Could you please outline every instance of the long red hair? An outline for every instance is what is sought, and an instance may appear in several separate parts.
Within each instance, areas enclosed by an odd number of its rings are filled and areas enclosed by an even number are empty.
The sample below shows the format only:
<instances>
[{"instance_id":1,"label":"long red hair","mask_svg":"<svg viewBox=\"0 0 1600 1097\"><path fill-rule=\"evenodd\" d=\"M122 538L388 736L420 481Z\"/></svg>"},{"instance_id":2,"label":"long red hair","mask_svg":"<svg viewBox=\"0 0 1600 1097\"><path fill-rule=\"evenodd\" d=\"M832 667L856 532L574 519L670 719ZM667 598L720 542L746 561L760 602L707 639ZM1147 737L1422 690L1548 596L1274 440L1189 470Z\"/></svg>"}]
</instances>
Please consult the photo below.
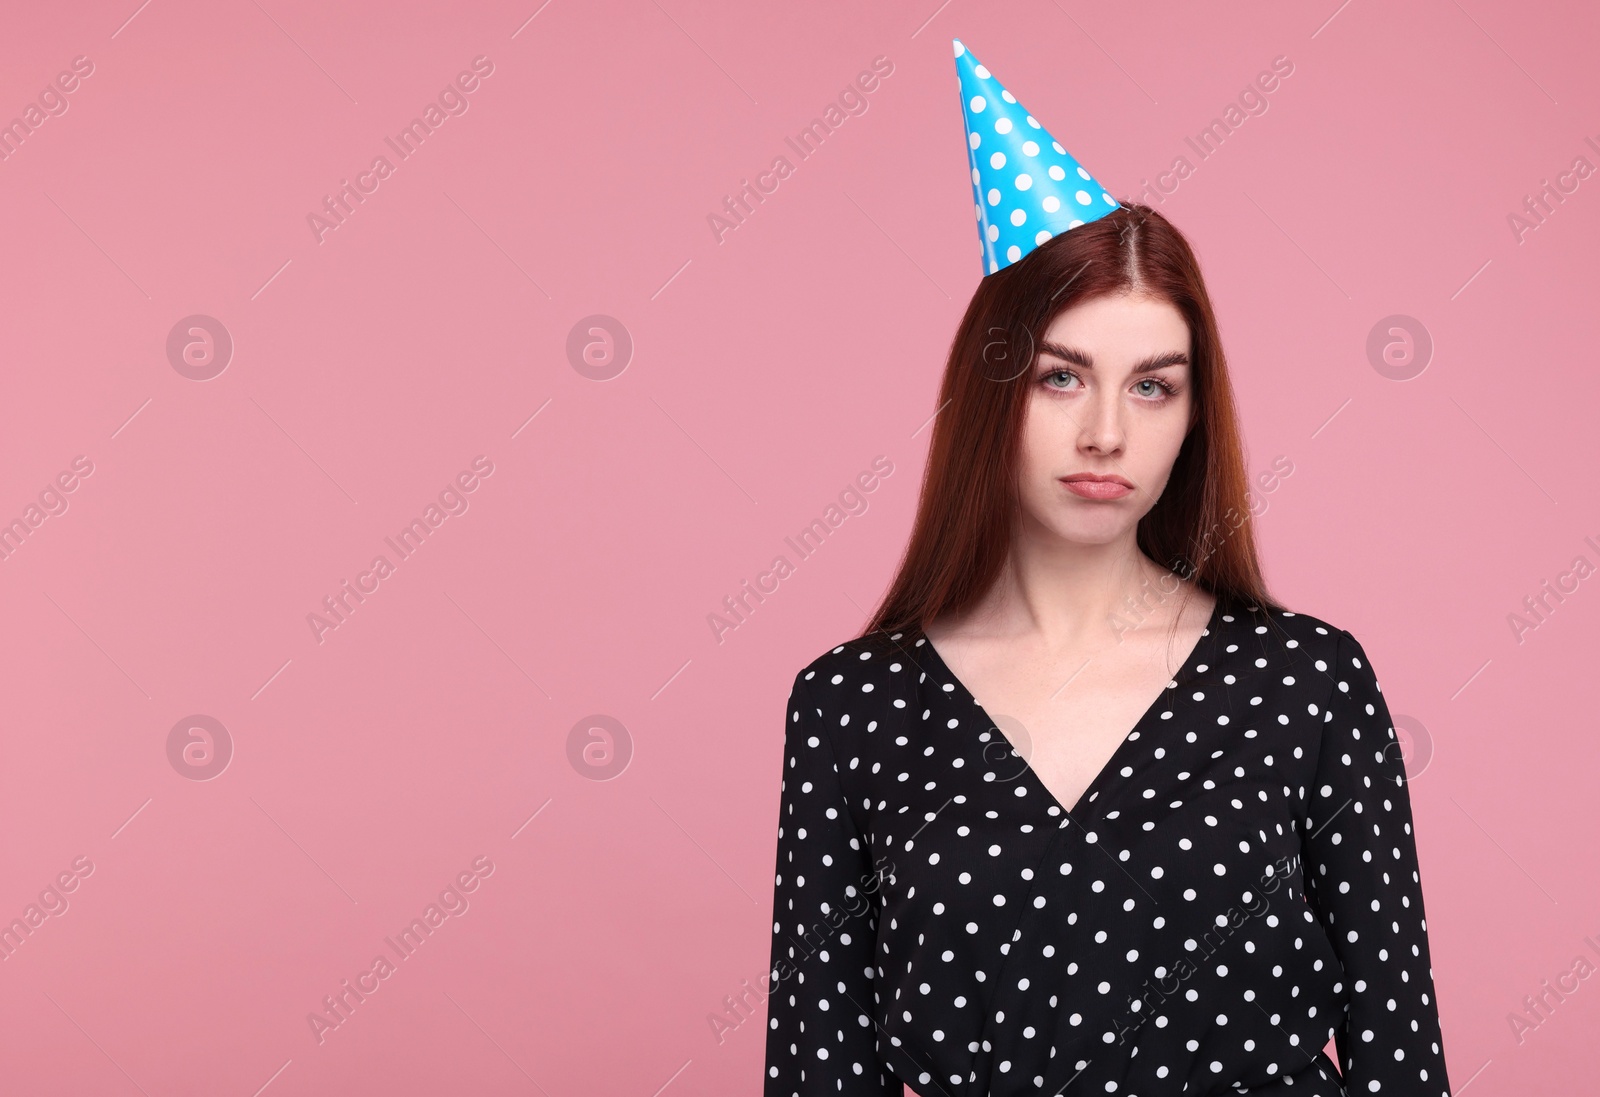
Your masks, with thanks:
<instances>
[{"instance_id":1,"label":"long red hair","mask_svg":"<svg viewBox=\"0 0 1600 1097\"><path fill-rule=\"evenodd\" d=\"M1132 291L1166 300L1182 313L1190 330L1194 418L1164 491L1136 528L1137 547L1151 559L1219 598L1276 611L1283 608L1268 596L1252 534L1246 470L1232 392L1214 313L1193 250L1176 228L1152 207L1134 204L1055 236L1020 261L982 278L954 337L947 360L914 525L894 579L862 635L921 628L946 613L959 614L981 598L998 578L1011 549L1012 516L1018 507L1018 459L1038 343L1058 313L1092 297Z\"/></svg>"}]
</instances>

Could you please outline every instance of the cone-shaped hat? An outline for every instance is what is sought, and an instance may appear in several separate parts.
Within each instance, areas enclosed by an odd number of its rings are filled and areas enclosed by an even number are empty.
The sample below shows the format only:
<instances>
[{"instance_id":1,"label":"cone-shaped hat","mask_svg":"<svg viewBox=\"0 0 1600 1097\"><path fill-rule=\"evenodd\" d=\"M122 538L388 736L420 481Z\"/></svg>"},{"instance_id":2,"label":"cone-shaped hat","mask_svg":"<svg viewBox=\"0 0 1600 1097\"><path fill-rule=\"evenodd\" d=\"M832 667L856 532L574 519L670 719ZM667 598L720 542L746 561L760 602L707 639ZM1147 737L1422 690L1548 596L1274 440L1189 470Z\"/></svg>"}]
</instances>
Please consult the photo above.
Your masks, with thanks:
<instances>
[{"instance_id":1,"label":"cone-shaped hat","mask_svg":"<svg viewBox=\"0 0 1600 1097\"><path fill-rule=\"evenodd\" d=\"M1053 236L1102 217L1121 206L1027 110L957 39L954 43L985 276L1017 262Z\"/></svg>"}]
</instances>

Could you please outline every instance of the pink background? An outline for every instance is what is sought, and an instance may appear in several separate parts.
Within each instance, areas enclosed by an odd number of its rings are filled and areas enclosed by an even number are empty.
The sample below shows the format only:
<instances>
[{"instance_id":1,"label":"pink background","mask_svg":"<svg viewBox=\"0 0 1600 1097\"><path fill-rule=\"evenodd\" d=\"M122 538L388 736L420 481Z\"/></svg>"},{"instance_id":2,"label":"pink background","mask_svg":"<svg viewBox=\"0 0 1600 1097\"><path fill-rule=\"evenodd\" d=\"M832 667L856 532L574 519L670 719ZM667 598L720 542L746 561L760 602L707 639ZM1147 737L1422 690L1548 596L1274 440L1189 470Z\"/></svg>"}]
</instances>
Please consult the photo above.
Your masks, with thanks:
<instances>
[{"instance_id":1,"label":"pink background","mask_svg":"<svg viewBox=\"0 0 1600 1097\"><path fill-rule=\"evenodd\" d=\"M1183 155L1196 169L1160 205L1199 250L1221 320L1256 473L1289 459L1258 528L1277 595L1361 638L1415 750L1412 788L1451 1078L1476 1094L1573 1093L1592 1085L1600 980L1587 980L1518 1043L1507 1017L1600 943L1595 857L1598 579L1590 578L1519 642L1507 618L1581 556L1600 565L1595 423L1600 177L1587 180L1519 243L1507 217L1580 155L1600 166L1600 16L1580 4L883 4L738 5L694 0L356 5L287 0L13 5L6 18L0 121L19 114L77 56L94 70L0 165L6 399L0 402L0 521L12 522L80 455L94 468L0 565L7 687L0 793L0 922L18 918L77 857L94 868L0 967L0 1091L36 1094L741 1094L760 1087L764 1017L715 1036L709 1018L766 969L784 697L798 667L856 631L886 585L909 528L944 351L980 273L950 39L959 36L1115 195L1128 200ZM319 243L306 220L478 56L494 65L467 103ZM720 244L706 219L880 56L894 65L867 102ZM495 867L452 917L319 1044L307 1020L479 856ZM480 454L494 465L454 515L320 643L306 618L359 573ZM880 454L895 471L721 643L706 618L756 576ZM190 381L168 362L168 332L193 313L221 322L235 346L220 376ZM1386 379L1367 358L1368 332L1395 313L1432 333L1433 359L1410 381ZM579 375L565 349L575 323L614 316L634 341L628 368L606 382ZM168 732L193 713L219 720L233 741L228 768L205 782L168 759ZM1295 69L1207 160L1186 144L1281 55ZM596 713L621 721L632 759L611 781L568 757L569 732Z\"/></svg>"}]
</instances>

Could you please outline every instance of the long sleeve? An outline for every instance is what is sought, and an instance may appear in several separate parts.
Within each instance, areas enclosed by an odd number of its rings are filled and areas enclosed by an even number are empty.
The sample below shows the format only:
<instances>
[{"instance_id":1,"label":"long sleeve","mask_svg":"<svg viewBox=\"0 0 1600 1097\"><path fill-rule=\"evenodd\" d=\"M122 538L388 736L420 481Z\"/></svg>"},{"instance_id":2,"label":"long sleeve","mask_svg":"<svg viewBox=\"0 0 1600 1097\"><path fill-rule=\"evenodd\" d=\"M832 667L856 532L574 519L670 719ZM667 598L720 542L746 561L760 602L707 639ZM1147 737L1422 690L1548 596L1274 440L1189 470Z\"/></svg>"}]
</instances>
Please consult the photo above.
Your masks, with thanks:
<instances>
[{"instance_id":1,"label":"long sleeve","mask_svg":"<svg viewBox=\"0 0 1600 1097\"><path fill-rule=\"evenodd\" d=\"M854 823L841 784L828 727L830 721L816 705L802 673L796 679L788 702L775 879L764 1097L901 1097L902 1084L883 1069L876 1051L874 972L878 881L866 843Z\"/></svg>"},{"instance_id":2,"label":"long sleeve","mask_svg":"<svg viewBox=\"0 0 1600 1097\"><path fill-rule=\"evenodd\" d=\"M1326 930L1348 980L1349 1008L1334 1037L1349 1094L1383 1093L1401 1097L1438 1094L1449 1097L1406 774L1388 708L1363 648L1349 632L1340 629L1330 673L1334 683L1324 714L1315 780L1310 790L1304 845L1307 899Z\"/></svg>"}]
</instances>

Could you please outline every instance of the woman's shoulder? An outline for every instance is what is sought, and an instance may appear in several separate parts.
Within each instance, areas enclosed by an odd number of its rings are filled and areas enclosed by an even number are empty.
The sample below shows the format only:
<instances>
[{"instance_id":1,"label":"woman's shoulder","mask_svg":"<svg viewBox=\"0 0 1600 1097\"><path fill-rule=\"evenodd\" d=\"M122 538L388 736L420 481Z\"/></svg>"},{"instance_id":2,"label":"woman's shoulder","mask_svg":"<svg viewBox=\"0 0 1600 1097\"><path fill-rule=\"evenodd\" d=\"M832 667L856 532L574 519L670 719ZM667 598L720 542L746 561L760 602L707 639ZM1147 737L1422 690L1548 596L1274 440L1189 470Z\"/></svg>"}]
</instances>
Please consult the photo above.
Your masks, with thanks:
<instances>
[{"instance_id":1,"label":"woman's shoulder","mask_svg":"<svg viewBox=\"0 0 1600 1097\"><path fill-rule=\"evenodd\" d=\"M1301 610L1284 607L1270 608L1235 599L1224 599L1218 608L1223 627L1237 629L1259 638L1262 643L1309 659L1313 662L1331 665L1342 641L1349 649L1355 638L1343 628L1327 618Z\"/></svg>"},{"instance_id":2,"label":"woman's shoulder","mask_svg":"<svg viewBox=\"0 0 1600 1097\"><path fill-rule=\"evenodd\" d=\"M806 693L818 704L836 703L846 699L854 701L872 699L874 695L888 703L896 685L903 682L915 682L925 658L921 653L927 642L920 630L911 629L888 633L877 631L848 639L815 656L796 673L794 682L796 691Z\"/></svg>"}]
</instances>

